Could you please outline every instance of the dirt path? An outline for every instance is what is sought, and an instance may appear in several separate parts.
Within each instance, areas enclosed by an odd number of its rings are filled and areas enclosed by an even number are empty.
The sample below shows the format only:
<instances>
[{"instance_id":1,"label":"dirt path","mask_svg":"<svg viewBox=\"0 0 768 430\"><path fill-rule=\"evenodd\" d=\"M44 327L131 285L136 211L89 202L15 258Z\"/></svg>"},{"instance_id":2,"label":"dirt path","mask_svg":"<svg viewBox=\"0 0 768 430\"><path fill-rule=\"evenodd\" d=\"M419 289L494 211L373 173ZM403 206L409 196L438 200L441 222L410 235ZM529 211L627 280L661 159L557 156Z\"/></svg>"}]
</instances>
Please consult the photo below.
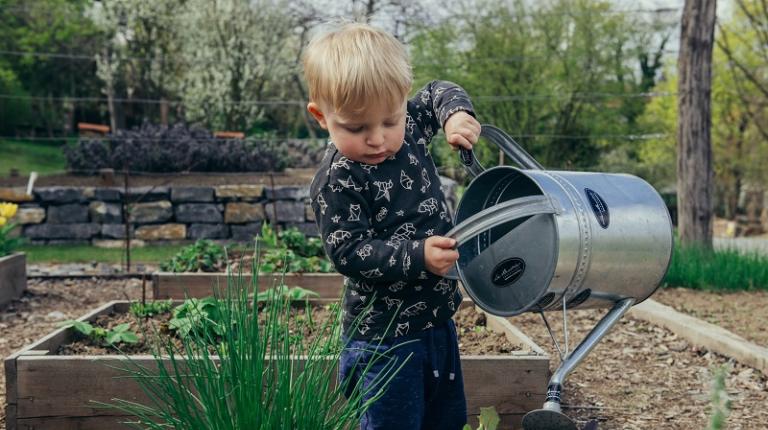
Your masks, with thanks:
<instances>
[{"instance_id":1,"label":"dirt path","mask_svg":"<svg viewBox=\"0 0 768 430\"><path fill-rule=\"evenodd\" d=\"M591 419L598 419L600 429L706 429L708 425L712 372L724 364L730 366L725 387L732 403L732 410L727 421L727 429L765 429L768 422L768 379L759 372L712 353L691 347L687 342L667 330L626 316L614 328L573 372L566 380L564 403L568 405L563 411L582 424ZM553 355L552 369L559 364L557 353L539 315L527 314L509 319ZM597 322L604 311L569 311L571 349ZM549 313L548 319L562 344L562 326L560 313ZM768 305L768 300L761 296L763 309Z\"/></svg>"}]
</instances>

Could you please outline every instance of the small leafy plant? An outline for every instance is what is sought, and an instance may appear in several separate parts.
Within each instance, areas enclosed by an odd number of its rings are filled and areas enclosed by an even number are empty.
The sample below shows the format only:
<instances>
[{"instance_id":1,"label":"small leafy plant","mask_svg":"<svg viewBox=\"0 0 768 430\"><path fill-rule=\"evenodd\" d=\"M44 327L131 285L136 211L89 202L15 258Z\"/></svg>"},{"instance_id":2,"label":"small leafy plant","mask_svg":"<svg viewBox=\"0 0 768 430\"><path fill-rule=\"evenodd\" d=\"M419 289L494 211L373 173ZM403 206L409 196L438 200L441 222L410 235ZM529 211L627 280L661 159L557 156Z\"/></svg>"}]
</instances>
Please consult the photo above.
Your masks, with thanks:
<instances>
[{"instance_id":1,"label":"small leafy plant","mask_svg":"<svg viewBox=\"0 0 768 430\"><path fill-rule=\"evenodd\" d=\"M139 318L145 318L168 313L173 309L173 301L170 299L165 301L152 301L144 303L138 302L134 302L130 304L129 311L131 314Z\"/></svg>"},{"instance_id":2,"label":"small leafy plant","mask_svg":"<svg viewBox=\"0 0 768 430\"><path fill-rule=\"evenodd\" d=\"M710 406L711 410L708 430L720 430L725 428L727 419L731 408L731 403L727 393L725 381L730 370L727 364L716 369L714 372L711 389Z\"/></svg>"},{"instance_id":3,"label":"small leafy plant","mask_svg":"<svg viewBox=\"0 0 768 430\"><path fill-rule=\"evenodd\" d=\"M9 237L11 232L17 225L9 221L17 214L18 205L11 203L0 203L0 257L2 257L10 254L21 244L21 239Z\"/></svg>"},{"instance_id":4,"label":"small leafy plant","mask_svg":"<svg viewBox=\"0 0 768 430\"><path fill-rule=\"evenodd\" d=\"M333 265L326 259L319 257L305 257L297 256L295 252L289 249L275 249L266 252L262 258L261 264L259 268L261 272L270 273L282 272L295 273L307 273L312 272L329 273L334 271Z\"/></svg>"},{"instance_id":5,"label":"small leafy plant","mask_svg":"<svg viewBox=\"0 0 768 430\"><path fill-rule=\"evenodd\" d=\"M481 407L480 409L479 424L478 428L475 430L496 430L498 425L500 422L500 418L498 414L493 406L485 408ZM463 430L472 430L472 428L468 423L463 428Z\"/></svg>"},{"instance_id":6,"label":"small leafy plant","mask_svg":"<svg viewBox=\"0 0 768 430\"><path fill-rule=\"evenodd\" d=\"M184 337L188 336L193 331L209 338L212 339L216 336L220 336L223 330L221 323L221 312L219 308L220 302L211 297L207 297L201 299L193 298L185 300L183 303L172 310L172 318L169 324L170 329L176 331L179 336Z\"/></svg>"},{"instance_id":7,"label":"small leafy plant","mask_svg":"<svg viewBox=\"0 0 768 430\"><path fill-rule=\"evenodd\" d=\"M209 240L199 240L192 245L183 248L169 261L161 263L161 270L173 272L215 272L222 271L225 263L225 252L223 247L214 243Z\"/></svg>"},{"instance_id":8,"label":"small leafy plant","mask_svg":"<svg viewBox=\"0 0 768 430\"><path fill-rule=\"evenodd\" d=\"M92 342L106 346L113 346L121 343L132 344L139 342L136 334L129 330L131 324L127 323L119 324L110 330L100 327L95 327L87 322L72 320L68 320L61 323L59 327L68 328L72 328L77 332L89 338Z\"/></svg>"},{"instance_id":9,"label":"small leafy plant","mask_svg":"<svg viewBox=\"0 0 768 430\"><path fill-rule=\"evenodd\" d=\"M287 248L293 251L299 256L304 257L324 257L325 255L322 242L318 237L308 237L294 226L280 232L279 237L281 243Z\"/></svg>"},{"instance_id":10,"label":"small leafy plant","mask_svg":"<svg viewBox=\"0 0 768 430\"><path fill-rule=\"evenodd\" d=\"M267 249L272 248L278 248L278 238L276 233L267 221L262 223L261 230L259 237L259 244Z\"/></svg>"}]
</instances>

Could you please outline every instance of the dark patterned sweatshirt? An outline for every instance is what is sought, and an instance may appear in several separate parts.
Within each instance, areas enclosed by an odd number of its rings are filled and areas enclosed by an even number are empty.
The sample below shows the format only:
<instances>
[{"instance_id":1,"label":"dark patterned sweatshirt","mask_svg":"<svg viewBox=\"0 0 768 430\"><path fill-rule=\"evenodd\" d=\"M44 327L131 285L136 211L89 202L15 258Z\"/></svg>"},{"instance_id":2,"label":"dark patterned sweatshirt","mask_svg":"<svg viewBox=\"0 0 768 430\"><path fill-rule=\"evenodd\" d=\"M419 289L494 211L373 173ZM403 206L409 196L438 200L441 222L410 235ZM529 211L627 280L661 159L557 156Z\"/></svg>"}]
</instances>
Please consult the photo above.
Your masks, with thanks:
<instances>
[{"instance_id":1,"label":"dark patterned sweatshirt","mask_svg":"<svg viewBox=\"0 0 768 430\"><path fill-rule=\"evenodd\" d=\"M398 152L376 166L353 161L343 156L331 141L310 188L311 204L327 254L338 272L345 276L344 311L344 332L353 339L371 339L406 336L437 325L452 317L462 299L455 282L431 273L425 267L424 240L431 235L444 235L452 226L452 219L447 206L436 167L428 150L428 144L450 115L461 110L474 114L471 101L463 89L451 82L433 81L420 90L407 104L405 143Z\"/></svg>"}]
</instances>

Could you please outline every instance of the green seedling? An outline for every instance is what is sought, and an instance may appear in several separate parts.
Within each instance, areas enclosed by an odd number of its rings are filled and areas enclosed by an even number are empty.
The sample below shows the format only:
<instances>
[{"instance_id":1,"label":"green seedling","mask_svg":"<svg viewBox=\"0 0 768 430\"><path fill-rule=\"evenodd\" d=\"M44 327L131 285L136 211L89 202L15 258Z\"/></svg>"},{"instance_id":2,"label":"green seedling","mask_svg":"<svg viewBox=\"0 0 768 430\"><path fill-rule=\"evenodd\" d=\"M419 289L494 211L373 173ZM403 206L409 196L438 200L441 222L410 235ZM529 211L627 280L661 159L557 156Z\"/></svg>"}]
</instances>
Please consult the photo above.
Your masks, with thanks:
<instances>
[{"instance_id":1,"label":"green seedling","mask_svg":"<svg viewBox=\"0 0 768 430\"><path fill-rule=\"evenodd\" d=\"M163 301L153 301L144 303L138 302L134 302L130 304L129 311L130 313L139 318L145 318L165 314L170 312L173 306L172 300Z\"/></svg>"},{"instance_id":2,"label":"green seedling","mask_svg":"<svg viewBox=\"0 0 768 430\"><path fill-rule=\"evenodd\" d=\"M222 271L226 261L224 248L208 240L199 240L191 245L183 248L174 256L169 261L163 262L160 266L161 270L177 273L182 272L213 272Z\"/></svg>"},{"instance_id":3,"label":"green seedling","mask_svg":"<svg viewBox=\"0 0 768 430\"><path fill-rule=\"evenodd\" d=\"M479 425L476 430L496 430L500 422L500 418L498 414L493 406L490 407L480 408ZM467 423L463 428L463 430L472 430L471 426Z\"/></svg>"},{"instance_id":4,"label":"green seedling","mask_svg":"<svg viewBox=\"0 0 768 430\"><path fill-rule=\"evenodd\" d=\"M172 314L172 318L169 323L169 328L177 332L179 336L184 337L188 336L193 330L206 335L212 339L214 335L220 335L223 329L220 323L221 317L218 301L211 297L200 299L193 298L185 300L182 304L173 309Z\"/></svg>"},{"instance_id":5,"label":"green seedling","mask_svg":"<svg viewBox=\"0 0 768 430\"><path fill-rule=\"evenodd\" d=\"M61 323L59 326L65 328L72 328L77 332L87 337L96 343L108 346L113 346L122 343L133 344L138 342L138 336L134 333L129 331L130 323L125 323L115 326L112 330L108 330L101 327L95 327L87 322L72 320L68 320Z\"/></svg>"}]
</instances>

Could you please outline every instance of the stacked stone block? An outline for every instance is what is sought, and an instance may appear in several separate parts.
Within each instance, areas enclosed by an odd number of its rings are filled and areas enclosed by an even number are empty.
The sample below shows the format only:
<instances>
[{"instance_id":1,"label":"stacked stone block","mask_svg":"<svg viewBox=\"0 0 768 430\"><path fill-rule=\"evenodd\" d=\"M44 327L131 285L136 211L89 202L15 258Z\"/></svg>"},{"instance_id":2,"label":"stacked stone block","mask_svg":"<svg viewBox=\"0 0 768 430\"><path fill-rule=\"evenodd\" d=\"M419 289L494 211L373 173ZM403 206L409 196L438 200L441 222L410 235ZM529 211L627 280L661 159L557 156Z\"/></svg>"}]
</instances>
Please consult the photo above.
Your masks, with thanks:
<instances>
[{"instance_id":1,"label":"stacked stone block","mask_svg":"<svg viewBox=\"0 0 768 430\"><path fill-rule=\"evenodd\" d=\"M250 241L259 233L265 220L282 227L296 226L308 235L318 235L309 203L308 186L283 186L271 188L260 185L223 185L211 187L146 187L130 188L126 194L121 188L99 188L51 187L35 189L31 197L17 188L0 188L0 195L3 201L13 201L21 204L16 222L21 225L21 234L32 244L90 243L122 242L126 235L126 219L133 240L148 242L179 243L203 239Z\"/></svg>"},{"instance_id":2,"label":"stacked stone block","mask_svg":"<svg viewBox=\"0 0 768 430\"><path fill-rule=\"evenodd\" d=\"M16 202L20 205L16 222L21 225L21 233L31 244L98 244L104 246L121 246L126 236L126 223L132 239L138 242L184 243L200 239L249 242L260 232L264 221L282 228L295 227L309 236L318 236L314 215L309 205L309 186L269 186L244 184L201 187L170 187L162 186L129 188L126 194L121 188L67 187L48 187L35 189L30 197L21 187L0 187L0 201ZM443 187L452 210L455 205L455 181L441 177Z\"/></svg>"}]
</instances>

